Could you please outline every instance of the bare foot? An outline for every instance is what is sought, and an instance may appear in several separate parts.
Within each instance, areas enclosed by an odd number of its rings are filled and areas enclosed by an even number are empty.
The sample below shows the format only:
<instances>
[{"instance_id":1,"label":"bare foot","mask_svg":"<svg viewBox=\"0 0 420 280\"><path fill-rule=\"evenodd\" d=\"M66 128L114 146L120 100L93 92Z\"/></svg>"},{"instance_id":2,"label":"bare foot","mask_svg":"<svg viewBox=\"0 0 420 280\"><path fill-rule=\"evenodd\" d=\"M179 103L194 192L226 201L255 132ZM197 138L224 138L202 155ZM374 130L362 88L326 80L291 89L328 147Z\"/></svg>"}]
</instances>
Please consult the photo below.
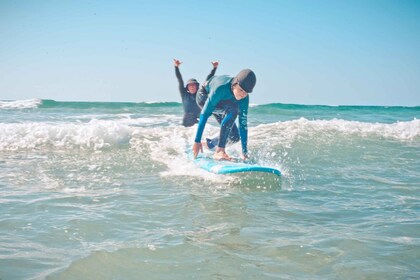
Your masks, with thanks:
<instances>
[{"instance_id":1,"label":"bare foot","mask_svg":"<svg viewBox=\"0 0 420 280\"><path fill-rule=\"evenodd\" d=\"M225 160L232 161L232 159L226 152L222 151L218 151L217 153L216 151L213 157L215 160Z\"/></svg>"}]
</instances>

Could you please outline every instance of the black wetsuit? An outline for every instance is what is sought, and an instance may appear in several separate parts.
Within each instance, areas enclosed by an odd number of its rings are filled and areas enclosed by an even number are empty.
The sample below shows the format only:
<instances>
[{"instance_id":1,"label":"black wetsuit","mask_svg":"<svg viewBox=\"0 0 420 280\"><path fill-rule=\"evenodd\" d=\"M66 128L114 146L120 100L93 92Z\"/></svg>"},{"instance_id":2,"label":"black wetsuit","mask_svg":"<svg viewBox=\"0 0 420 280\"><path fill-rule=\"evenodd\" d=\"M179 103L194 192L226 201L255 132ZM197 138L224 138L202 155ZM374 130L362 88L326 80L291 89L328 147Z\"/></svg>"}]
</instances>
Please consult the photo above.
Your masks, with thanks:
<instances>
[{"instance_id":1,"label":"black wetsuit","mask_svg":"<svg viewBox=\"0 0 420 280\"><path fill-rule=\"evenodd\" d=\"M196 94L192 94L187 91L187 87L184 84L179 68L175 66L175 73L179 83L179 90L183 104L184 112L182 123L183 126L188 127L192 126L197 123L200 116L201 108L197 105L196 100ZM206 81L213 77L215 73L217 68L213 68L209 75L207 76ZM199 86L197 84L197 89Z\"/></svg>"}]
</instances>

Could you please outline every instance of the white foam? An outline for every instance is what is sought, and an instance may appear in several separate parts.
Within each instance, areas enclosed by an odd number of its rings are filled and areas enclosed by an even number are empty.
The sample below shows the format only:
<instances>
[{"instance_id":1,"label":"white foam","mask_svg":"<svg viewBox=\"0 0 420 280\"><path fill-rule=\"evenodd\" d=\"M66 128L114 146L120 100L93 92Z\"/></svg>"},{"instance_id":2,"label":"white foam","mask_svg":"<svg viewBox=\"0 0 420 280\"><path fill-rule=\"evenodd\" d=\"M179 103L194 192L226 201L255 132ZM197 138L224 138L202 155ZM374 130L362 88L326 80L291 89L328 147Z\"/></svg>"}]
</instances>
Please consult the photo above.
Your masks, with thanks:
<instances>
[{"instance_id":1,"label":"white foam","mask_svg":"<svg viewBox=\"0 0 420 280\"><path fill-rule=\"evenodd\" d=\"M27 149L44 148L44 147L69 149L74 148L91 149L96 150L112 146L126 144L129 142L133 129L126 125L121 124L115 121L92 120L88 123L34 123L4 124L0 123L0 131L3 131L0 135L0 151L9 151Z\"/></svg>"},{"instance_id":2,"label":"white foam","mask_svg":"<svg viewBox=\"0 0 420 280\"><path fill-rule=\"evenodd\" d=\"M214 182L226 182L227 179L222 176L217 176L199 168L190 160L188 158L186 151L193 143L196 129L194 129L183 127L178 125L177 126L162 128L163 127L146 128L142 129L141 134L134 133L130 143L131 148L136 150L138 153L142 153L151 157L152 161L163 164L166 168L160 172L160 176L171 178L181 176L191 176ZM209 128L211 131L214 127L209 124Z\"/></svg>"},{"instance_id":3,"label":"white foam","mask_svg":"<svg viewBox=\"0 0 420 280\"><path fill-rule=\"evenodd\" d=\"M299 137L316 137L323 134L337 135L356 135L362 137L369 137L373 136L406 141L411 141L420 137L420 120L415 119L411 121L391 123L392 124L376 123L370 123L355 121L349 121L340 119L326 120L310 120L303 118L296 120L266 124L262 124L250 129L250 138L254 137L261 138L281 138L278 140L293 140Z\"/></svg>"},{"instance_id":4,"label":"white foam","mask_svg":"<svg viewBox=\"0 0 420 280\"><path fill-rule=\"evenodd\" d=\"M28 99L26 100L4 101L0 101L0 109L24 109L37 108L42 102L42 100L40 99Z\"/></svg>"},{"instance_id":5,"label":"white foam","mask_svg":"<svg viewBox=\"0 0 420 280\"><path fill-rule=\"evenodd\" d=\"M65 149L78 148L95 150L124 145L128 145L135 149L139 149L143 151L145 146L153 150L157 153L160 148L166 150L166 154L157 155L156 157L168 157L172 151L185 151L186 146L192 145L196 128L185 128L178 125L167 126L168 122L173 116L150 118L131 118L126 116L120 119L112 120L101 120L93 119L86 123L80 122L44 123L31 122L21 123L0 123L0 151L10 151L23 149L48 148L56 148ZM339 136L377 137L402 141L413 141L420 138L420 120L416 120L388 124L380 123L368 123L338 119L328 120L309 120L303 118L296 120L259 125L250 128L249 137L250 145L263 146L268 141L280 143L284 148L298 139L316 139L321 136L329 136L333 138ZM209 124L206 128L203 138L211 136L214 132L218 132L218 128ZM240 154L240 144L236 144L229 148L232 152ZM165 126L161 126L162 121Z\"/></svg>"}]
</instances>

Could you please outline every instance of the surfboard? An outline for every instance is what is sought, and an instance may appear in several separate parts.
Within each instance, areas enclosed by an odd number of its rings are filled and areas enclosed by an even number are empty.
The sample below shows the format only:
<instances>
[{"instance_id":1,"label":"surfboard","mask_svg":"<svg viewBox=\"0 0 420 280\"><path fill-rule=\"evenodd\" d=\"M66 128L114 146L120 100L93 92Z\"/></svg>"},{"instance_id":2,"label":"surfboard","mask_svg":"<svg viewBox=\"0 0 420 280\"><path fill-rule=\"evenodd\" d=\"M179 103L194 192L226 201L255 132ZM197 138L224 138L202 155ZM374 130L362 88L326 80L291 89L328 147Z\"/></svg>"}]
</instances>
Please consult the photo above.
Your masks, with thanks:
<instances>
[{"instance_id":1,"label":"surfboard","mask_svg":"<svg viewBox=\"0 0 420 280\"><path fill-rule=\"evenodd\" d=\"M210 157L200 155L192 161L199 167L209 172L217 174L228 174L252 172L260 172L273 174L277 176L281 176L280 170L270 167L256 164L244 162L238 160L230 161L221 160L223 161L215 160Z\"/></svg>"}]
</instances>

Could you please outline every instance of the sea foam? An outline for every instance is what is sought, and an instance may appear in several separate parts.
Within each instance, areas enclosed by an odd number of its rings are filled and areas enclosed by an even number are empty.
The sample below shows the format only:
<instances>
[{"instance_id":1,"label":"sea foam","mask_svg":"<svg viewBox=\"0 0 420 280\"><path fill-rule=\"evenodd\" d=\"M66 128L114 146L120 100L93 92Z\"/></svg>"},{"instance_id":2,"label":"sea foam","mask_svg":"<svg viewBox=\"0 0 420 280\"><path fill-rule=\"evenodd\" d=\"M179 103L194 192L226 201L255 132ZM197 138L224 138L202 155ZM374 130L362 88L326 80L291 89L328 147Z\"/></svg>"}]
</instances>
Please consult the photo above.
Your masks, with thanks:
<instances>
[{"instance_id":1,"label":"sea foam","mask_svg":"<svg viewBox=\"0 0 420 280\"><path fill-rule=\"evenodd\" d=\"M112 146L125 144L129 141L132 130L129 126L113 121L103 121L93 120L88 123L64 123L60 124L38 123L0 124L0 130L4 132L0 136L0 151L9 151L25 149L32 149L45 147L49 147L69 149L74 148L91 149L96 150Z\"/></svg>"},{"instance_id":2,"label":"sea foam","mask_svg":"<svg viewBox=\"0 0 420 280\"><path fill-rule=\"evenodd\" d=\"M341 135L346 136L373 137L380 137L388 139L407 141L417 140L420 136L420 120L415 119L411 121L403 122L398 122L389 124L381 123L374 123L354 121L349 121L340 119L324 120L310 120L303 118L295 120L258 125L256 128L250 128L251 132L257 135L264 133L266 137L270 136L272 137L281 136L282 138L309 137L316 137L322 134L334 136Z\"/></svg>"},{"instance_id":3,"label":"sea foam","mask_svg":"<svg viewBox=\"0 0 420 280\"><path fill-rule=\"evenodd\" d=\"M158 126L162 119L154 118L141 118L135 119L123 118L118 120L100 120L94 119L84 123L75 122L47 123L28 122L24 123L0 123L0 151L9 151L25 149L48 148L68 149L77 148L95 150L106 148L124 146L144 141L162 143L166 144L178 138L190 143L196 129L181 128L177 126ZM364 138L372 137L404 141L414 141L420 138L420 120L414 120L406 122L398 122L389 124L379 123L369 123L337 119L329 120L310 120L301 118L296 120L264 124L249 127L249 145L261 145L267 141L275 141L281 143L290 143L298 139L315 140L322 136L334 138L352 136ZM211 137L219 129L209 124L203 137ZM141 134L144 138L138 138ZM138 137L136 141L131 140Z\"/></svg>"}]
</instances>

